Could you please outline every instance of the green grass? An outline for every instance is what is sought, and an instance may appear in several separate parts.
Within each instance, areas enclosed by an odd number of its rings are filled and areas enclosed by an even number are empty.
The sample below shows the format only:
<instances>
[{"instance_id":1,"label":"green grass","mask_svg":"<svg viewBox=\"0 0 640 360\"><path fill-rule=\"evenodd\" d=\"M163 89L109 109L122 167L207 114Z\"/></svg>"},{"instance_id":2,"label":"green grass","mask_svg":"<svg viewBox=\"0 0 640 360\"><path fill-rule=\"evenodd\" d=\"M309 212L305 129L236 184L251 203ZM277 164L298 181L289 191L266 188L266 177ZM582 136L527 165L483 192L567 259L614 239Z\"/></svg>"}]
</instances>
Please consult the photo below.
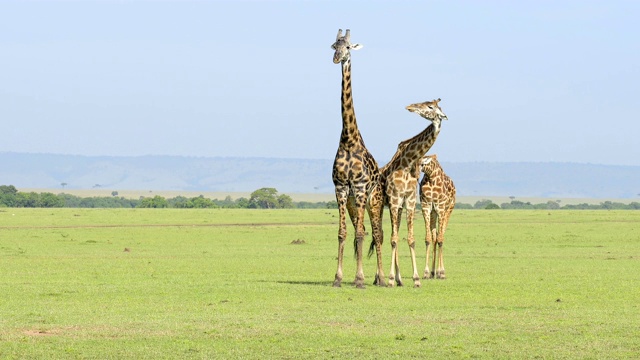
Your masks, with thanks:
<instances>
[{"instance_id":1,"label":"green grass","mask_svg":"<svg viewBox=\"0 0 640 360\"><path fill-rule=\"evenodd\" d=\"M540 358L563 359L636 358L640 351L640 211L454 211L445 243L446 280L423 280L421 289L411 287L411 267L405 242L400 247L402 273L407 287L353 289L355 266L351 244L347 245L343 288L331 287L336 268L337 240L337 210L322 210L38 209L0 209L0 359L96 358L100 359L143 358L155 359L266 358L290 359L309 358ZM424 265L423 221L416 218L420 274ZM384 270L388 273L390 255L388 213L385 214ZM375 258L365 260L366 283L373 282Z\"/></svg>"}]
</instances>

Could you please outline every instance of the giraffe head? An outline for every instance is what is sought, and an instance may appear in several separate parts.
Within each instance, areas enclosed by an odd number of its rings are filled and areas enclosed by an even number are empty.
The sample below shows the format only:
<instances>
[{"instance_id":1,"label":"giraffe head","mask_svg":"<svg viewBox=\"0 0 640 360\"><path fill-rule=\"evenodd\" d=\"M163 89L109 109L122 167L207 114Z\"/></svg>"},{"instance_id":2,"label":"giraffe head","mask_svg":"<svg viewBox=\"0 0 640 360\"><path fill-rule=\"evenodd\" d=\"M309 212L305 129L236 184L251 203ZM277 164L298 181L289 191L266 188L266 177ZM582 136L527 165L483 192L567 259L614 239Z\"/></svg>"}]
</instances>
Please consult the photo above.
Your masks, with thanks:
<instances>
[{"instance_id":1,"label":"giraffe head","mask_svg":"<svg viewBox=\"0 0 640 360\"><path fill-rule=\"evenodd\" d=\"M346 32L344 36L342 36L342 29L339 29L336 39L335 43L331 45L331 48L335 50L333 60L334 64L343 63L350 58L350 50L357 50L363 47L361 44L352 44L350 41L350 30L346 28Z\"/></svg>"},{"instance_id":2,"label":"giraffe head","mask_svg":"<svg viewBox=\"0 0 640 360\"><path fill-rule=\"evenodd\" d=\"M407 111L413 112L428 120L433 121L447 120L447 117L439 106L440 98L434 100L425 102L412 104L406 107Z\"/></svg>"},{"instance_id":3,"label":"giraffe head","mask_svg":"<svg viewBox=\"0 0 640 360\"><path fill-rule=\"evenodd\" d=\"M420 163L420 171L424 173L425 174L430 175L436 168L438 163L437 161L437 157L434 153L434 155L425 155L422 159Z\"/></svg>"}]
</instances>

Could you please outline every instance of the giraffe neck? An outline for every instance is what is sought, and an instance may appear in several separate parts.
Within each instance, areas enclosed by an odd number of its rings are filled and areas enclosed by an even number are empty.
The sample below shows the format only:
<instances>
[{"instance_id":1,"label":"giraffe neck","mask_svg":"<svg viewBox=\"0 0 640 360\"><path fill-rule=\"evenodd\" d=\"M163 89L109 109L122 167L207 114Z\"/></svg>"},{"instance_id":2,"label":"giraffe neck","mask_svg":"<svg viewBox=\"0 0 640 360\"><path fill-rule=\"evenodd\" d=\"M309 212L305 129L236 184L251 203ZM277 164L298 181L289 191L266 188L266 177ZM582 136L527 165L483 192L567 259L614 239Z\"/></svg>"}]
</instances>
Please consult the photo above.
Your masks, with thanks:
<instances>
[{"instance_id":1,"label":"giraffe neck","mask_svg":"<svg viewBox=\"0 0 640 360\"><path fill-rule=\"evenodd\" d=\"M353 103L351 80L351 59L349 56L342 64L342 90L341 103L342 107L341 111L342 115L342 130L340 142L340 146L351 148L358 144L364 145L361 135L358 129Z\"/></svg>"},{"instance_id":2,"label":"giraffe neck","mask_svg":"<svg viewBox=\"0 0 640 360\"><path fill-rule=\"evenodd\" d=\"M402 167L412 167L428 152L433 145L440 131L441 120L434 120L427 128L417 135L405 142L407 144L404 152L402 156Z\"/></svg>"},{"instance_id":3,"label":"giraffe neck","mask_svg":"<svg viewBox=\"0 0 640 360\"><path fill-rule=\"evenodd\" d=\"M426 172L425 173L426 178L430 181L437 178L441 177L443 173L443 171L439 163L435 159L431 161L435 162L430 167L430 171Z\"/></svg>"}]
</instances>

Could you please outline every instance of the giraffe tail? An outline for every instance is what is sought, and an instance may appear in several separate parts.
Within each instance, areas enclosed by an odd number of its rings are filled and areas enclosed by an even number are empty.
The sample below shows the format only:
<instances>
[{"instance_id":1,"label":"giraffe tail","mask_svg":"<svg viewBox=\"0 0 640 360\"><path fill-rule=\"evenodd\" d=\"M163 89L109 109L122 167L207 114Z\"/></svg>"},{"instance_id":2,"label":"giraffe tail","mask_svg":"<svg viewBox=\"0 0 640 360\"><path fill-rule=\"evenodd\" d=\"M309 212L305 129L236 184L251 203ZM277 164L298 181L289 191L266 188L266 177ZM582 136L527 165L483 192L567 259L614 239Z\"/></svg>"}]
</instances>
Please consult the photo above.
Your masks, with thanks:
<instances>
[{"instance_id":1,"label":"giraffe tail","mask_svg":"<svg viewBox=\"0 0 640 360\"><path fill-rule=\"evenodd\" d=\"M371 258L372 254L373 255L375 248L375 243L374 239L372 239L368 252L368 258Z\"/></svg>"},{"instance_id":2,"label":"giraffe tail","mask_svg":"<svg viewBox=\"0 0 640 360\"><path fill-rule=\"evenodd\" d=\"M353 241L354 255L354 259L357 259L357 239L355 236Z\"/></svg>"}]
</instances>

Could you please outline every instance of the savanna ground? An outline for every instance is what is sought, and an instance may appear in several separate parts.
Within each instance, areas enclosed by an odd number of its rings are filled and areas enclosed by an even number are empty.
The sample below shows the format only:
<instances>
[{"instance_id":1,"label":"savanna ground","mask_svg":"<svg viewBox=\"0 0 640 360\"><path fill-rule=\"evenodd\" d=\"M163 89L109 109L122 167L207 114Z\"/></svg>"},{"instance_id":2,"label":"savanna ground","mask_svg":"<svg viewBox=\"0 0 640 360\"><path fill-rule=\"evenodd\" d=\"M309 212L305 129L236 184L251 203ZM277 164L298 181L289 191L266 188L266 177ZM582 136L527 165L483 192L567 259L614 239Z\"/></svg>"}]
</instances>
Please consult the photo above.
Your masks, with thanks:
<instances>
[{"instance_id":1,"label":"savanna ground","mask_svg":"<svg viewBox=\"0 0 640 360\"><path fill-rule=\"evenodd\" d=\"M332 288L337 252L337 210L36 209L0 209L0 359L95 358L99 359L146 358L152 359L271 358L508 358L591 359L638 358L640 350L640 211L455 210L445 241L446 280L423 280L423 287L413 289L408 247L402 242L400 264L406 287L380 288L370 285L362 291L352 287L355 269L351 243L347 245L343 288ZM419 215L416 220L420 274L424 265L423 223ZM388 213L385 213L384 269L387 274L390 255ZM364 261L367 284L373 281L375 258Z\"/></svg>"}]
</instances>

